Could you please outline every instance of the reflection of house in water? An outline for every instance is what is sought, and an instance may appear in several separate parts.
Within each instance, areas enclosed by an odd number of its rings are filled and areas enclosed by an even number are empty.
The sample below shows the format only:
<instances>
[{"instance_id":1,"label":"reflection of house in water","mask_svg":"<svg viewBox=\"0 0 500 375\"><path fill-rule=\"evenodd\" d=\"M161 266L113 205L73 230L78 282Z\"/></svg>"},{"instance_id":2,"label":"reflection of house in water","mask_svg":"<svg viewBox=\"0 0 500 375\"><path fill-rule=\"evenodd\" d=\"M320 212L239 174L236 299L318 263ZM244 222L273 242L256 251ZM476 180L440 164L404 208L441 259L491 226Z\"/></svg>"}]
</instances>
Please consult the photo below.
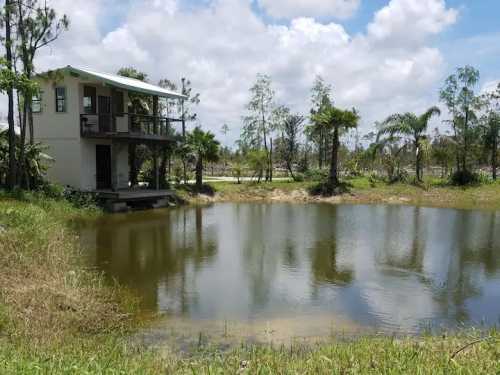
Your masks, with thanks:
<instances>
[{"instance_id":1,"label":"reflection of house in water","mask_svg":"<svg viewBox=\"0 0 500 375\"><path fill-rule=\"evenodd\" d=\"M196 299L196 295L186 293L186 284L194 281L193 276L202 265L212 260L217 250L215 239L209 228L204 227L201 207L191 209L152 211L136 213L124 216L116 215L90 225L83 226L80 231L80 236L83 247L88 251L90 263L94 264L110 278L118 280L122 284L138 290L145 308L155 310L159 309L159 294L168 304L168 309L183 312L196 301L186 302L186 298Z\"/></svg>"}]
</instances>

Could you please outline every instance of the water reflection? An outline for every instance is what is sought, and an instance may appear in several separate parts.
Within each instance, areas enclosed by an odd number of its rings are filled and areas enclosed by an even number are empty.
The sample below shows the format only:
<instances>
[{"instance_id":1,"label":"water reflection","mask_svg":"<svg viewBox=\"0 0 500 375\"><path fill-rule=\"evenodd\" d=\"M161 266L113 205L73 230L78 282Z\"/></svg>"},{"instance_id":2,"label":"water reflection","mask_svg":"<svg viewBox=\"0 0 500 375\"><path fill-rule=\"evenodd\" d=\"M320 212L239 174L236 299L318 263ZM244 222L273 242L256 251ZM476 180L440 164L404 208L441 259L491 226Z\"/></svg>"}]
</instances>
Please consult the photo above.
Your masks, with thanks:
<instances>
[{"instance_id":1,"label":"water reflection","mask_svg":"<svg viewBox=\"0 0 500 375\"><path fill-rule=\"evenodd\" d=\"M209 207L196 207L108 216L95 222L82 224L80 231L82 243L87 250L90 262L107 275L137 290L143 298L143 309L166 312L193 319L221 319L250 320L265 317L330 314L348 319L358 324L384 329L414 331L426 323L449 325L485 321L490 324L498 324L500 316L500 228L499 213L400 206L383 206L263 204L219 204Z\"/></svg>"}]
</instances>

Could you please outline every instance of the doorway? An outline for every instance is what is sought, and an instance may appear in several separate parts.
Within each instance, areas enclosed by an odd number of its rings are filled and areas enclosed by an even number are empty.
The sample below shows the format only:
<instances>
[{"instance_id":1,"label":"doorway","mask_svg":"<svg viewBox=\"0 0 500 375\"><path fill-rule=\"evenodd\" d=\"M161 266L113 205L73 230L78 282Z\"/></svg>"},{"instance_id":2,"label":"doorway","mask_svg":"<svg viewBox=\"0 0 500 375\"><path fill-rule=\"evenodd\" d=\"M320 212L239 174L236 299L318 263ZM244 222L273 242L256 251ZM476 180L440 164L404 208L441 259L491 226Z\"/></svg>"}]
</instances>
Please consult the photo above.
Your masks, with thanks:
<instances>
[{"instance_id":1,"label":"doorway","mask_svg":"<svg viewBox=\"0 0 500 375\"><path fill-rule=\"evenodd\" d=\"M99 124L99 132L103 133L112 132L111 125L111 98L107 96L98 96L98 102Z\"/></svg>"},{"instance_id":2,"label":"doorway","mask_svg":"<svg viewBox=\"0 0 500 375\"><path fill-rule=\"evenodd\" d=\"M112 189L111 178L111 145L96 145L96 189Z\"/></svg>"}]
</instances>

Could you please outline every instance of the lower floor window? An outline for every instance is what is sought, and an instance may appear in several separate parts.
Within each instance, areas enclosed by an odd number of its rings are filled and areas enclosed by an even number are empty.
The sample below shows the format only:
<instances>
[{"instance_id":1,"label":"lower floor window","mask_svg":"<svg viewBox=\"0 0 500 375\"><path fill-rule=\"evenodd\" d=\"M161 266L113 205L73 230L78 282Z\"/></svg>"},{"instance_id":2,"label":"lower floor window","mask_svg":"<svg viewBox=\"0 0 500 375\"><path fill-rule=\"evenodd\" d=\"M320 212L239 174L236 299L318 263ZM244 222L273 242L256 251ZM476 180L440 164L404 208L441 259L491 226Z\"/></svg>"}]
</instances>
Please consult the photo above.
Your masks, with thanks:
<instances>
[{"instance_id":1,"label":"lower floor window","mask_svg":"<svg viewBox=\"0 0 500 375\"><path fill-rule=\"evenodd\" d=\"M39 94L32 96L32 111L33 113L37 113L41 112L42 109L41 104L41 97Z\"/></svg>"}]
</instances>

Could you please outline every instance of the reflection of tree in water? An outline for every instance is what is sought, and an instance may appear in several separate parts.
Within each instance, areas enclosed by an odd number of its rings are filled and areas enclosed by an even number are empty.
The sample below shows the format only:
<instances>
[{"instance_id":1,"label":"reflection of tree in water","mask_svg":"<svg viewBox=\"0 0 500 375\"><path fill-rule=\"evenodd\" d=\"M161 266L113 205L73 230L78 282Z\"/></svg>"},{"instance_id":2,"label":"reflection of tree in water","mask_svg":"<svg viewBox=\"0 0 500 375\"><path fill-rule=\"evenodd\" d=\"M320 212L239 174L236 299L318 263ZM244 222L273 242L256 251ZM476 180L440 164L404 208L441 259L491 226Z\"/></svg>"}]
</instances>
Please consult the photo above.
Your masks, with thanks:
<instances>
[{"instance_id":1,"label":"reflection of tree in water","mask_svg":"<svg viewBox=\"0 0 500 375\"><path fill-rule=\"evenodd\" d=\"M353 278L353 271L349 269L341 269L338 265L338 250L337 238L342 236L339 232L342 223L338 222L339 216L339 207L333 206L317 206L318 211L315 216L316 220L314 227L317 239L309 249L309 255L311 262L311 273L313 280L313 297L318 293L318 287L324 284L346 285L352 282Z\"/></svg>"},{"instance_id":2,"label":"reflection of tree in water","mask_svg":"<svg viewBox=\"0 0 500 375\"><path fill-rule=\"evenodd\" d=\"M149 308L156 308L158 303L158 289L159 285L166 289L167 294L174 297L178 302L180 310L185 313L194 302L192 293L188 302L187 284L189 280L188 270L196 273L202 265L212 261L217 252L217 243L211 230L203 227L203 212L201 207L193 209L172 210L160 215L154 212L127 215L125 219L115 222L112 218L108 221L98 222L93 228L85 230L94 232L97 247L96 252L96 263L99 269L103 270L108 277L115 279L132 288L138 290L144 307Z\"/></svg>"},{"instance_id":3,"label":"reflection of tree in water","mask_svg":"<svg viewBox=\"0 0 500 375\"><path fill-rule=\"evenodd\" d=\"M400 218L391 207L387 209L383 245L381 249L382 253L377 258L377 264L388 266L381 269L382 274L393 275L395 270L402 270L411 272L427 289L432 291L435 300L444 314L455 321L469 321L470 317L467 311L466 302L470 298L481 295L481 287L477 281L483 268L487 276L494 277L500 268L500 260L498 252L500 248L500 240L496 225L496 213L491 213L488 218L488 225L478 225L474 228L475 221L487 214L475 217L473 213L466 211L456 211L451 222L451 232L438 233L444 228L433 228L438 235L446 235L448 246L446 251L449 261L439 265L446 275L444 283L436 283L426 272L424 264L426 250L430 252L435 251L435 243L427 241L425 215L421 215L422 208L412 207L413 213L410 223ZM395 247L393 229L397 225L404 231L411 227L411 235L407 238L410 243L409 252L404 253L404 244ZM472 236L472 231L480 230L479 235Z\"/></svg>"},{"instance_id":4,"label":"reflection of tree in water","mask_svg":"<svg viewBox=\"0 0 500 375\"><path fill-rule=\"evenodd\" d=\"M497 215L494 211L488 214L488 224L482 227L487 232L482 236L483 242L479 243L475 251L466 251L464 255L464 264L479 264L483 266L487 277L494 277L500 269L500 224L497 224Z\"/></svg>"},{"instance_id":5,"label":"reflection of tree in water","mask_svg":"<svg viewBox=\"0 0 500 375\"><path fill-rule=\"evenodd\" d=\"M489 217L489 225L478 225L475 229L480 231L479 235L471 236L470 232L474 227L475 221L480 219L468 211L457 211L453 227L452 239L456 240L450 244L450 260L448 265L446 282L444 287L437 289L436 298L447 311L451 311L457 321L470 321L466 306L466 301L471 298L482 294L482 289L477 280L481 275L481 270L485 270L486 276L493 276L500 268L500 263L492 254L496 250L498 258L499 245L495 239L496 228L495 223L495 213Z\"/></svg>"},{"instance_id":6,"label":"reflection of tree in water","mask_svg":"<svg viewBox=\"0 0 500 375\"><path fill-rule=\"evenodd\" d=\"M257 310L267 304L275 277L280 263L279 258L280 253L279 248L284 245L274 237L275 232L272 227L273 221L273 209L279 209L269 205L246 205L246 211L247 219L245 231L246 236L243 240L242 252L245 268L245 273L249 279L250 285L250 294L252 299L251 308Z\"/></svg>"},{"instance_id":7,"label":"reflection of tree in water","mask_svg":"<svg viewBox=\"0 0 500 375\"><path fill-rule=\"evenodd\" d=\"M297 248L294 242L289 238L287 238L284 245L283 250L283 264L289 268L295 268L299 265L299 260L297 256Z\"/></svg>"},{"instance_id":8,"label":"reflection of tree in water","mask_svg":"<svg viewBox=\"0 0 500 375\"><path fill-rule=\"evenodd\" d=\"M310 249L312 274L314 279L314 286L316 287L322 284L330 284L345 285L351 283L353 279L353 270L339 269L337 262L337 246L335 238L331 238L320 241L317 241L314 246Z\"/></svg>"},{"instance_id":9,"label":"reflection of tree in water","mask_svg":"<svg viewBox=\"0 0 500 375\"><path fill-rule=\"evenodd\" d=\"M382 256L377 258L377 263L387 266L391 269L410 271L424 283L427 284L431 282L424 274L424 256L426 245L425 223L423 220L420 207L412 207L413 214L411 216L411 222L406 223L402 222L400 214L409 209L406 207L391 207L386 210L386 225L384 233L384 244L382 248ZM409 232L409 241L408 252L404 251L404 244L400 243L396 246L392 243L392 237L396 231L401 236L405 231ZM385 274L387 269L382 269ZM397 231L393 228L399 228Z\"/></svg>"}]
</instances>

